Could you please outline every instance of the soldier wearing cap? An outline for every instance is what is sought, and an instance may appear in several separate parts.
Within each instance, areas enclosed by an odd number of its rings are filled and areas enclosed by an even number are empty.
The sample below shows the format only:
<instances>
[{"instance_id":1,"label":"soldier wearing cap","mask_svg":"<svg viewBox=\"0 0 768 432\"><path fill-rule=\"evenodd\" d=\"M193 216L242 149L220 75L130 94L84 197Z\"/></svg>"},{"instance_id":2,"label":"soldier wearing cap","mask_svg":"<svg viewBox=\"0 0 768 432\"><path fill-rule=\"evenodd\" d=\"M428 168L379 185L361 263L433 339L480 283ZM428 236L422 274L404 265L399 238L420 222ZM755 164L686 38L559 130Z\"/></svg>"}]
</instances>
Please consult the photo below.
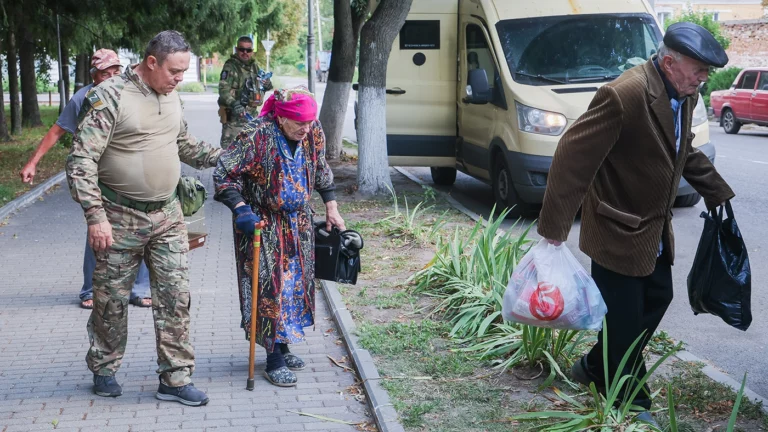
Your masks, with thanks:
<instances>
[{"instance_id":1,"label":"soldier wearing cap","mask_svg":"<svg viewBox=\"0 0 768 432\"><path fill-rule=\"evenodd\" d=\"M121 74L121 64L118 56L114 51L107 49L100 49L93 54L91 62L91 75L94 82L77 91L70 100L54 125L48 131L29 160L20 172L21 180L26 183L32 183L36 172L36 166L43 157L55 144L59 139L67 133L74 134L78 123L78 115L86 94L93 87L112 77ZM81 308L88 309L93 308L92 291L92 279L95 266L95 256L90 246L86 240L83 268L83 283L79 297L79 303ZM145 307L151 307L151 298L149 284L149 274L146 265L142 262L138 276L133 286L130 297L130 302L138 306Z\"/></svg>"},{"instance_id":2,"label":"soldier wearing cap","mask_svg":"<svg viewBox=\"0 0 768 432\"><path fill-rule=\"evenodd\" d=\"M263 102L265 92L272 89L271 81L260 68L253 57L253 40L248 36L242 36L237 40L236 52L225 62L220 76L218 104L220 108L219 113L222 125L221 148L227 148L247 122L246 113L250 114L253 118L259 117L259 108Z\"/></svg>"},{"instance_id":3,"label":"soldier wearing cap","mask_svg":"<svg viewBox=\"0 0 768 432\"><path fill-rule=\"evenodd\" d=\"M115 378L122 361L127 343L128 293L139 268L139 261L144 257L150 270L153 315L155 327L159 385L156 398L194 406L206 405L209 398L192 384L191 379L195 364L194 353L190 339L190 298L187 254L189 250L187 231L176 190L180 177L181 161L197 169L216 166L221 149L195 139L188 131L179 94L173 90L182 80L190 60L189 46L181 34L174 31L162 31L150 41L140 64L130 66L122 75L109 79L87 93L66 168L71 195L82 206L88 226L88 240L96 255L96 267L93 278L94 304L88 324L90 347L86 356L87 365L94 375L93 392L100 396L115 397L123 393Z\"/></svg>"},{"instance_id":4,"label":"soldier wearing cap","mask_svg":"<svg viewBox=\"0 0 768 432\"><path fill-rule=\"evenodd\" d=\"M694 137L691 131L692 113L697 103L699 86L707 80L710 66L723 67L729 59L723 49L706 29L692 23L678 23L669 27L656 55L640 66L633 67L597 91L588 109L560 139L550 170L538 227L539 234L557 246L566 241L578 209L582 209L580 247L592 260L592 275L607 305L606 325L608 345L602 345L602 332L592 350L573 366L572 375L575 380L586 385L593 383L604 392L604 375L615 376L622 358L633 342L643 336L621 374L630 374L637 366L640 379L647 373L641 353L664 315L673 297L671 266L674 260L674 241L671 210L682 176L703 196L707 207L712 209L732 198L734 193L705 155L691 146ZM633 400L627 400L632 391L626 391L620 399L646 410L638 414L638 420L656 424L649 412L651 400L649 387L644 386ZM602 362L605 354L609 364Z\"/></svg>"}]
</instances>

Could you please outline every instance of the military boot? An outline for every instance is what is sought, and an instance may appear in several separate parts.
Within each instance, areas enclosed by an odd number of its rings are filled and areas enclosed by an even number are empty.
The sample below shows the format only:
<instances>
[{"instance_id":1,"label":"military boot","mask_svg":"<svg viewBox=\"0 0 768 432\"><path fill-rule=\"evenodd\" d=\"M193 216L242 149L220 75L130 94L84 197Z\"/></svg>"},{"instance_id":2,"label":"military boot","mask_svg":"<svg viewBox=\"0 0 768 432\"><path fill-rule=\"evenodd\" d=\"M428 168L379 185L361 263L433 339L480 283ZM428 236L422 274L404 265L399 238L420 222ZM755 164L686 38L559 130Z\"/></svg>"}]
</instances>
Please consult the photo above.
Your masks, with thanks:
<instances>
[{"instance_id":1,"label":"military boot","mask_svg":"<svg viewBox=\"0 0 768 432\"><path fill-rule=\"evenodd\" d=\"M93 391L97 395L105 397L116 397L122 395L122 388L117 382L114 376L108 376L94 375L93 382L94 382Z\"/></svg>"}]
</instances>

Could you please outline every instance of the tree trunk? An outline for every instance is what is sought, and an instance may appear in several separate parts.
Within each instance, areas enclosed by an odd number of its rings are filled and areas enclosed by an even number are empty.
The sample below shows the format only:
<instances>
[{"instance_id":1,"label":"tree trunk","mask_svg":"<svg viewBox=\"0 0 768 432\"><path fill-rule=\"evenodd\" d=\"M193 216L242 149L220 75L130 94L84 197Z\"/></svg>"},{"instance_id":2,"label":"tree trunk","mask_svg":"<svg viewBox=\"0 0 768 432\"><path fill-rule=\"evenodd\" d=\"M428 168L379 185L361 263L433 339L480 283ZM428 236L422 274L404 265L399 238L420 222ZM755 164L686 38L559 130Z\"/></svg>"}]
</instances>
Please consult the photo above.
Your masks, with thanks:
<instances>
[{"instance_id":1,"label":"tree trunk","mask_svg":"<svg viewBox=\"0 0 768 432\"><path fill-rule=\"evenodd\" d=\"M93 79L91 73L90 74L91 67L92 55L88 54L85 58L84 71L84 81L85 85L88 85L93 83Z\"/></svg>"},{"instance_id":2,"label":"tree trunk","mask_svg":"<svg viewBox=\"0 0 768 432\"><path fill-rule=\"evenodd\" d=\"M88 75L87 54L79 54L76 56L75 77L75 87L74 92L78 91L87 84L86 80Z\"/></svg>"},{"instance_id":3,"label":"tree trunk","mask_svg":"<svg viewBox=\"0 0 768 432\"><path fill-rule=\"evenodd\" d=\"M7 57L8 67L10 105L11 125L11 134L16 135L21 134L22 130L19 82L18 64L17 49L15 31L15 27L12 22L9 26L8 37Z\"/></svg>"},{"instance_id":4,"label":"tree trunk","mask_svg":"<svg viewBox=\"0 0 768 432\"><path fill-rule=\"evenodd\" d=\"M368 13L367 9L361 12L354 11L348 0L334 0L334 34L328 79L319 118L326 136L326 159L338 159L341 153L344 124L352 80L356 63L356 54L360 31Z\"/></svg>"},{"instance_id":5,"label":"tree trunk","mask_svg":"<svg viewBox=\"0 0 768 432\"><path fill-rule=\"evenodd\" d=\"M10 137L6 121L5 115L4 98L2 82L2 74L0 74L0 141L9 141ZM0 59L0 70L2 70L2 59Z\"/></svg>"},{"instance_id":6,"label":"tree trunk","mask_svg":"<svg viewBox=\"0 0 768 432\"><path fill-rule=\"evenodd\" d=\"M21 83L22 105L22 126L27 127L35 127L44 125L41 120L39 107L37 99L36 77L34 56L35 52L35 43L32 35L23 24L19 29L20 43L20 48L19 52Z\"/></svg>"},{"instance_id":7,"label":"tree trunk","mask_svg":"<svg viewBox=\"0 0 768 432\"><path fill-rule=\"evenodd\" d=\"M386 195L390 193L391 183L389 172L386 142L386 73L388 60L393 43L407 16L413 0L381 0L371 19L364 26L361 33L360 54L360 78L358 110L359 117L358 124L359 153L358 166L358 184L360 192L371 195Z\"/></svg>"},{"instance_id":8,"label":"tree trunk","mask_svg":"<svg viewBox=\"0 0 768 432\"><path fill-rule=\"evenodd\" d=\"M67 47L62 43L62 77L64 85L64 93L65 101L69 102L70 96L70 64L69 51Z\"/></svg>"}]
</instances>

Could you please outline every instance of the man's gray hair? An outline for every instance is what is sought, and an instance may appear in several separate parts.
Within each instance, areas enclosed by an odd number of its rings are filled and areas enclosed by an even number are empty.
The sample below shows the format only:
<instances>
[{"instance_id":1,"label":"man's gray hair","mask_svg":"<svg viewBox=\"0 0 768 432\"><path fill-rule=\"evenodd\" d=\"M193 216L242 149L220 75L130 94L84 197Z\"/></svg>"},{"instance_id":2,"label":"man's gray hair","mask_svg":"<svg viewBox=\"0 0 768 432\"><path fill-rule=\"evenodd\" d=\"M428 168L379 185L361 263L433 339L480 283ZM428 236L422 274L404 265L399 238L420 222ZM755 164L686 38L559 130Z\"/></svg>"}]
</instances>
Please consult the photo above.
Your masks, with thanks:
<instances>
[{"instance_id":1,"label":"man's gray hair","mask_svg":"<svg viewBox=\"0 0 768 432\"><path fill-rule=\"evenodd\" d=\"M155 57L161 65L168 55L180 52L190 52L190 47L181 33L173 30L167 30L159 33L148 43L144 54L144 58L147 59L150 55Z\"/></svg>"},{"instance_id":2,"label":"man's gray hair","mask_svg":"<svg viewBox=\"0 0 768 432\"><path fill-rule=\"evenodd\" d=\"M677 60L681 60L683 56L682 54L668 47L661 41L658 48L657 55L659 60L663 59L666 56L670 56Z\"/></svg>"}]
</instances>

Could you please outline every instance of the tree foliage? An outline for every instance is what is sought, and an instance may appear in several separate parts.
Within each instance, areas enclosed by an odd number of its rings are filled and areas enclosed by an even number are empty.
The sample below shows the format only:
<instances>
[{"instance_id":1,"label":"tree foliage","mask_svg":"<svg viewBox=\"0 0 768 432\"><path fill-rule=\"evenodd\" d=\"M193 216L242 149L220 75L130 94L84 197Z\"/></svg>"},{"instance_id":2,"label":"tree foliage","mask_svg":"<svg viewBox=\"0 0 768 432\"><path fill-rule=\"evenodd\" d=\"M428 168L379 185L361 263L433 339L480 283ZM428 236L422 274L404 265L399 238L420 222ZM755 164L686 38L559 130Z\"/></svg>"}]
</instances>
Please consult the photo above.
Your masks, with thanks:
<instances>
[{"instance_id":1,"label":"tree foliage","mask_svg":"<svg viewBox=\"0 0 768 432\"><path fill-rule=\"evenodd\" d=\"M0 0L0 45L7 57L10 36L14 34L21 60L35 57L37 68L21 67L23 82L32 84L45 79L49 59L58 59L57 16L59 23L62 47L69 56L78 58L79 70L88 71L87 63L94 48L127 49L141 55L148 41L160 31L172 29L182 33L195 53L206 56L215 53L229 53L238 36L245 34L264 35L266 28L286 30L283 39L286 45L296 41L288 36L293 30L297 6L303 0L42 0ZM25 97L23 111L34 116L37 103L36 98ZM87 71L78 81L87 81Z\"/></svg>"}]
</instances>

